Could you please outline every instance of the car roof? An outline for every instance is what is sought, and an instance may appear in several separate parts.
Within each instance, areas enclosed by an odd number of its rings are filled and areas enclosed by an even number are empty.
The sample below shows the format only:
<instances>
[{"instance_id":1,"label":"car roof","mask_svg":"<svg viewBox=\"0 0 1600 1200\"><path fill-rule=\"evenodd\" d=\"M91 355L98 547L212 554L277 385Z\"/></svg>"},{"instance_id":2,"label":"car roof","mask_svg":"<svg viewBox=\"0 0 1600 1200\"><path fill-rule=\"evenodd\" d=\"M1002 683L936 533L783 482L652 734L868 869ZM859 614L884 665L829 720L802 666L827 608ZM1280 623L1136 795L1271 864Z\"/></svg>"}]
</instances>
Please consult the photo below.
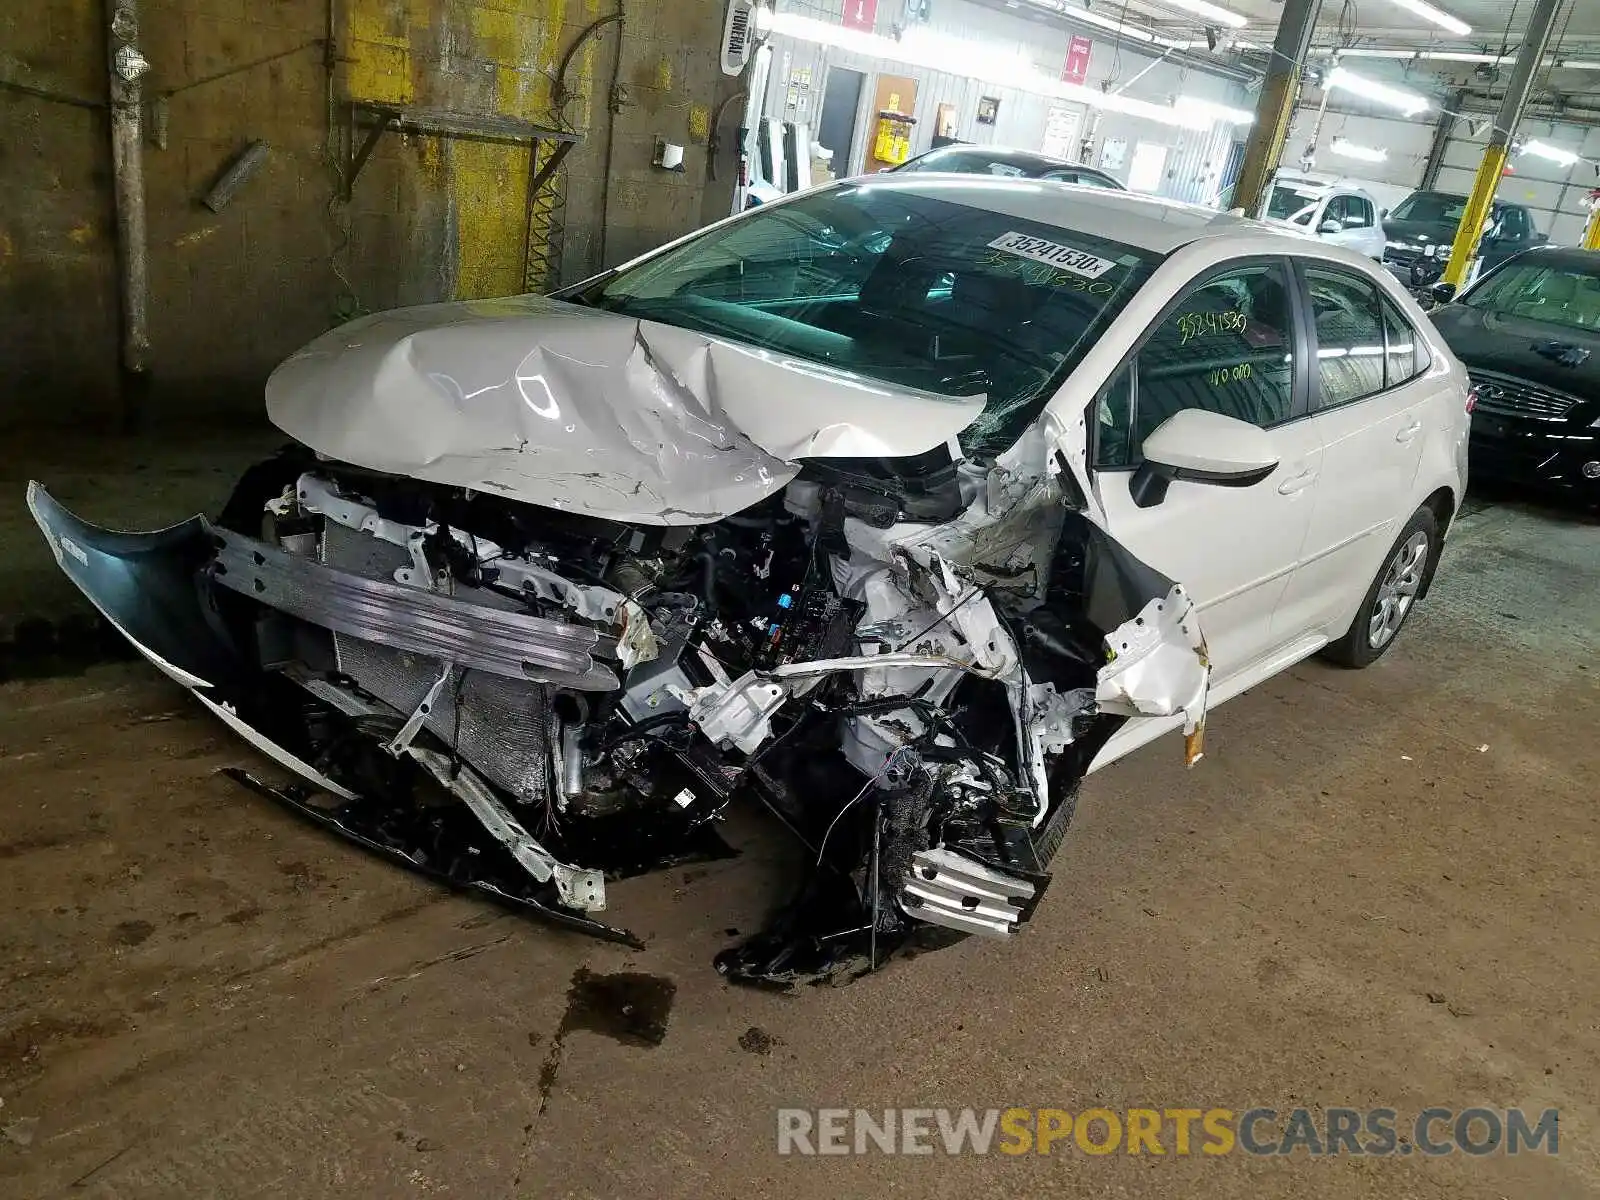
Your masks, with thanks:
<instances>
[{"instance_id":1,"label":"car roof","mask_svg":"<svg viewBox=\"0 0 1600 1200\"><path fill-rule=\"evenodd\" d=\"M1371 199L1370 194L1360 184L1343 179L1328 180L1301 176L1280 174L1275 181L1274 186L1282 184L1303 193L1327 194L1332 193L1353 194Z\"/></svg>"},{"instance_id":2,"label":"car roof","mask_svg":"<svg viewBox=\"0 0 1600 1200\"><path fill-rule=\"evenodd\" d=\"M906 165L936 156L966 152L975 152L999 162L1007 162L1030 171L1042 172L1051 171L1075 171L1109 178L1115 178L1100 168L1043 154L1039 152L972 143L957 142L931 150L909 161Z\"/></svg>"},{"instance_id":3,"label":"car roof","mask_svg":"<svg viewBox=\"0 0 1600 1200\"><path fill-rule=\"evenodd\" d=\"M1469 197L1462 194L1428 189L1419 189L1409 194L1405 199L1409 200L1419 196L1429 196L1463 204L1468 203ZM1494 209L1513 208L1525 208L1526 206L1518 202L1500 199L1497 195L1493 202Z\"/></svg>"},{"instance_id":4,"label":"car roof","mask_svg":"<svg viewBox=\"0 0 1600 1200\"><path fill-rule=\"evenodd\" d=\"M1048 180L949 174L891 172L844 181L831 186L894 190L965 205L1031 221L1090 232L1162 256L1200 239L1231 234L1281 233L1267 224L1196 205L1123 191L1097 189Z\"/></svg>"},{"instance_id":5,"label":"car roof","mask_svg":"<svg viewBox=\"0 0 1600 1200\"><path fill-rule=\"evenodd\" d=\"M930 150L917 157L925 158L948 153L975 152L1000 161L1007 161L1043 170L1080 167L1084 165L1073 163L1037 152L983 144L957 142Z\"/></svg>"},{"instance_id":6,"label":"car roof","mask_svg":"<svg viewBox=\"0 0 1600 1200\"><path fill-rule=\"evenodd\" d=\"M1536 259L1542 265L1600 275L1600 251L1569 247L1558 247L1545 245L1531 248L1513 257L1510 261L1525 261Z\"/></svg>"}]
</instances>

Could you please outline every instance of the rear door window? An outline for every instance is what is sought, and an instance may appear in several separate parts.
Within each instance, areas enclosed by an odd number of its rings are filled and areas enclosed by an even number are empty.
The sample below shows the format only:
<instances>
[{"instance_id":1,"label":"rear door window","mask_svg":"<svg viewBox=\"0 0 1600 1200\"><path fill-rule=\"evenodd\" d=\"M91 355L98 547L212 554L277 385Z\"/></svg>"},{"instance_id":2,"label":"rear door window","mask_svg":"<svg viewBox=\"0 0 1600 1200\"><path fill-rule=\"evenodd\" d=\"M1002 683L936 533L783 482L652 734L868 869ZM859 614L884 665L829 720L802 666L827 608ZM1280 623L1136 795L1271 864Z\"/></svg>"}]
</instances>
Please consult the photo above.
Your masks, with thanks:
<instances>
[{"instance_id":1,"label":"rear door window","mask_svg":"<svg viewBox=\"0 0 1600 1200\"><path fill-rule=\"evenodd\" d=\"M1385 389L1385 350L1384 327L1377 284L1355 274L1319 266L1307 266L1304 271L1312 310L1317 349L1316 382L1313 393L1313 409L1321 410L1360 400Z\"/></svg>"},{"instance_id":2,"label":"rear door window","mask_svg":"<svg viewBox=\"0 0 1600 1200\"><path fill-rule=\"evenodd\" d=\"M1385 340L1385 387L1393 387L1414 378L1427 368L1431 361L1431 357L1417 332L1392 303L1385 297L1382 302Z\"/></svg>"}]
</instances>

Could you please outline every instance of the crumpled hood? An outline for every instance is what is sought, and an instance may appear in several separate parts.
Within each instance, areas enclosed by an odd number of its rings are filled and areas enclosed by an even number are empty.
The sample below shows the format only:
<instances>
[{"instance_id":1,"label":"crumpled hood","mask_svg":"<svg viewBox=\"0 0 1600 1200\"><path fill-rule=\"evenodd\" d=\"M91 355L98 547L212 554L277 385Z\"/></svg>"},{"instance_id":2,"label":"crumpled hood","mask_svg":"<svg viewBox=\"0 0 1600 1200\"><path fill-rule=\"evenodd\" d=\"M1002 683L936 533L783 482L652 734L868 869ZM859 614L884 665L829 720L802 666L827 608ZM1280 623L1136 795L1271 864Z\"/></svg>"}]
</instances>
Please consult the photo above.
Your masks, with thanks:
<instances>
[{"instance_id":1,"label":"crumpled hood","mask_svg":"<svg viewBox=\"0 0 1600 1200\"><path fill-rule=\"evenodd\" d=\"M678 526L713 520L750 506L788 483L799 471L796 460L813 457L897 457L927 452L954 437L982 412L983 397L953 399L881 383L688 330L538 297L417 306L366 317L327 333L285 361L271 376L266 392L268 416L279 428L324 455L372 469L498 493L518 500L618 520Z\"/></svg>"}]
</instances>

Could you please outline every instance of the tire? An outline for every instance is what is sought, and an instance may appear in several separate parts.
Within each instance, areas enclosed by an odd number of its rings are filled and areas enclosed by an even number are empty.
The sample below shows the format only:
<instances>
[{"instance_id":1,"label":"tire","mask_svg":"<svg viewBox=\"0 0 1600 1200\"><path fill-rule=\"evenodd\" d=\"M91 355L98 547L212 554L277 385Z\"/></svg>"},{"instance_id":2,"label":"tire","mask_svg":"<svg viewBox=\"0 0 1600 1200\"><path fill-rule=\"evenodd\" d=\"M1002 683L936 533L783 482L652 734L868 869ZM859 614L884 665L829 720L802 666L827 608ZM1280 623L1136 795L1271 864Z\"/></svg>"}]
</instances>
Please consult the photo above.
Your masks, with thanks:
<instances>
[{"instance_id":1,"label":"tire","mask_svg":"<svg viewBox=\"0 0 1600 1200\"><path fill-rule=\"evenodd\" d=\"M1326 658L1346 668L1357 669L1371 665L1391 647L1417 602L1427 593L1439 556L1442 540L1435 512L1424 505L1410 518L1387 553L1348 631L1322 651ZM1380 612L1385 619L1379 624Z\"/></svg>"}]
</instances>

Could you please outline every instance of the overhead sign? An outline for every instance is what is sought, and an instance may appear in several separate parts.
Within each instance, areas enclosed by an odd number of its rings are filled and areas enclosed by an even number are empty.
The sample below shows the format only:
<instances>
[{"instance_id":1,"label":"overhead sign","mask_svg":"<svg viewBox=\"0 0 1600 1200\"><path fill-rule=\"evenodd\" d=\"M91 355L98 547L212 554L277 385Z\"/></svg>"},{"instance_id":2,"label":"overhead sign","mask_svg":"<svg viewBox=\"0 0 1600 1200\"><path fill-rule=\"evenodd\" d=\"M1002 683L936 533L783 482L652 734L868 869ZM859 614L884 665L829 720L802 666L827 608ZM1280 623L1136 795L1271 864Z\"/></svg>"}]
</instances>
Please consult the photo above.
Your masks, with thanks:
<instances>
[{"instance_id":1,"label":"overhead sign","mask_svg":"<svg viewBox=\"0 0 1600 1200\"><path fill-rule=\"evenodd\" d=\"M875 28L878 0L845 0L844 10L842 16L843 24L847 27L858 30L870 32Z\"/></svg>"},{"instance_id":2,"label":"overhead sign","mask_svg":"<svg viewBox=\"0 0 1600 1200\"><path fill-rule=\"evenodd\" d=\"M1082 85L1086 80L1091 57L1093 43L1088 36L1075 35L1070 40L1061 76L1062 81Z\"/></svg>"}]
</instances>

